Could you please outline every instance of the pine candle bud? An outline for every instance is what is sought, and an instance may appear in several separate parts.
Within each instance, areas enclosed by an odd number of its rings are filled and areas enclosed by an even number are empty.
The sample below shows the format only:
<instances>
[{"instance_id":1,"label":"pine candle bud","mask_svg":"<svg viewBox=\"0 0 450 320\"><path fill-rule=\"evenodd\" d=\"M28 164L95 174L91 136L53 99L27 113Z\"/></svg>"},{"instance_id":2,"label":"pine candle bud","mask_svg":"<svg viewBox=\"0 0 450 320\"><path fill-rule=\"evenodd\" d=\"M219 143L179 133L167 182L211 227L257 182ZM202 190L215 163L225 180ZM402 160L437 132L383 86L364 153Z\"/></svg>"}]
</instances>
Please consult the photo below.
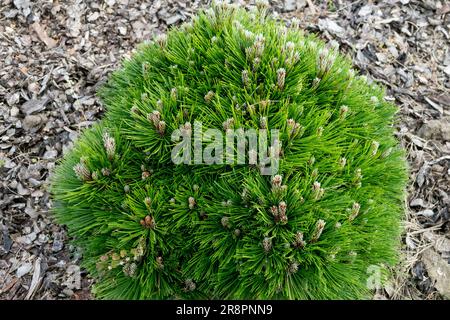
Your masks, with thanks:
<instances>
[{"instance_id":1,"label":"pine candle bud","mask_svg":"<svg viewBox=\"0 0 450 320\"><path fill-rule=\"evenodd\" d=\"M298 263L294 262L290 263L288 270L289 275L290 274L293 274L297 272L298 270L298 265L299 267Z\"/></svg>"},{"instance_id":2,"label":"pine candle bud","mask_svg":"<svg viewBox=\"0 0 450 320\"><path fill-rule=\"evenodd\" d=\"M237 30L243 30L243 27L241 23L239 22L241 21L235 20L232 23L233 27Z\"/></svg>"},{"instance_id":3,"label":"pine candle bud","mask_svg":"<svg viewBox=\"0 0 450 320\"><path fill-rule=\"evenodd\" d=\"M151 176L150 172L148 171L143 171L142 174L142 180L145 180Z\"/></svg>"},{"instance_id":4,"label":"pine candle bud","mask_svg":"<svg viewBox=\"0 0 450 320\"><path fill-rule=\"evenodd\" d=\"M352 221L359 215L360 209L360 204L355 202L354 202L352 207L350 217L349 215L349 220Z\"/></svg>"},{"instance_id":5,"label":"pine candle bud","mask_svg":"<svg viewBox=\"0 0 450 320\"><path fill-rule=\"evenodd\" d=\"M267 129L268 124L267 121L267 117L261 117L260 120L260 128L263 129Z\"/></svg>"},{"instance_id":6,"label":"pine candle bud","mask_svg":"<svg viewBox=\"0 0 450 320\"><path fill-rule=\"evenodd\" d=\"M207 91L209 92L205 95L204 99L206 103L210 103L214 97L215 95L214 91Z\"/></svg>"},{"instance_id":7,"label":"pine candle bud","mask_svg":"<svg viewBox=\"0 0 450 320\"><path fill-rule=\"evenodd\" d=\"M177 88L172 88L171 91L171 99L175 101L177 100Z\"/></svg>"},{"instance_id":8,"label":"pine candle bud","mask_svg":"<svg viewBox=\"0 0 450 320\"><path fill-rule=\"evenodd\" d=\"M270 299L342 299L342 288L351 288L344 297L354 299L366 297L367 263L350 263L349 251L370 252L370 264L379 265L395 261L400 205L399 200L406 185L407 171L400 144L396 142L392 127L394 122L394 101L384 101L382 85L365 84L350 70L350 63L342 54L334 61L334 49L320 49L334 45L305 35L307 31L286 28L280 19L273 19L266 13L212 3L213 11L199 13L196 18L147 45L141 46L106 84L100 95L106 111L105 120L90 128L86 128L55 172L52 196L57 220L70 222L67 227L83 251L84 264L98 285L95 297L102 299L165 299L169 298L248 299L263 297ZM218 126L223 140L231 140L224 132L233 132L233 164L226 161L231 150L222 143L222 153L203 139L205 131ZM73 168L78 162L89 170L86 179L100 178L95 182L78 181ZM115 141L114 160L108 160L103 136L106 131ZM190 154L190 163L177 165L172 161L175 144L183 150L183 160ZM207 163L205 149L214 152L215 165L194 168L189 164ZM263 276L264 283L252 280L252 267ZM364 189L356 190L362 179L356 168L364 169ZM194 120L204 123L194 140ZM260 165L273 170L268 177L258 170ZM256 163L250 167L236 163L239 159ZM125 249L118 260L112 260L113 252ZM383 188L390 192L380 192L379 170L383 176ZM382 156L390 146L394 150L387 159ZM266 163L270 156L278 154L280 159ZM120 221L127 217L132 218L128 227ZM172 141L172 131L184 140ZM376 155L371 155L376 148L373 139L380 143ZM321 229L317 219L323 219L327 224ZM290 24L296 28L300 24L295 18ZM96 261L107 252L107 261ZM352 275L339 272L350 267ZM359 211L353 205L354 200L361 204ZM311 268L315 261L326 265ZM284 148L273 147L277 139ZM229 279L239 273L230 287ZM319 239L314 243L308 243L315 235ZM201 290L190 292L198 283ZM79 158L89 154L89 161ZM304 284L314 284L314 291ZM244 130L242 138L236 129ZM117 284L128 290L117 290ZM195 183L202 186L195 192Z\"/></svg>"},{"instance_id":9,"label":"pine candle bud","mask_svg":"<svg viewBox=\"0 0 450 320\"><path fill-rule=\"evenodd\" d=\"M145 205L149 207L151 204L151 198L150 197L146 197L144 200L144 203L147 204Z\"/></svg>"},{"instance_id":10,"label":"pine candle bud","mask_svg":"<svg viewBox=\"0 0 450 320\"><path fill-rule=\"evenodd\" d=\"M272 179L272 187L277 188L281 187L282 181L282 176L280 175L275 175Z\"/></svg>"},{"instance_id":11,"label":"pine candle bud","mask_svg":"<svg viewBox=\"0 0 450 320\"><path fill-rule=\"evenodd\" d=\"M320 137L322 136L323 132L323 127L318 127L316 133L317 131L317 136Z\"/></svg>"},{"instance_id":12,"label":"pine candle bud","mask_svg":"<svg viewBox=\"0 0 450 320\"><path fill-rule=\"evenodd\" d=\"M208 216L204 210L201 210L199 215L202 220L206 220L208 217Z\"/></svg>"},{"instance_id":13,"label":"pine candle bud","mask_svg":"<svg viewBox=\"0 0 450 320\"><path fill-rule=\"evenodd\" d=\"M140 220L140 223L143 227L148 228L154 229L156 225L155 221L151 216L147 215L144 219Z\"/></svg>"},{"instance_id":14,"label":"pine candle bud","mask_svg":"<svg viewBox=\"0 0 450 320\"><path fill-rule=\"evenodd\" d=\"M283 25L279 27L278 34L279 37L284 39L285 37L286 39L287 33L287 27L284 25Z\"/></svg>"},{"instance_id":15,"label":"pine candle bud","mask_svg":"<svg viewBox=\"0 0 450 320\"><path fill-rule=\"evenodd\" d=\"M134 263L130 263L132 264L126 264L123 268L123 270L124 274L130 277L133 277L135 274L137 269L137 265Z\"/></svg>"},{"instance_id":16,"label":"pine candle bud","mask_svg":"<svg viewBox=\"0 0 450 320\"><path fill-rule=\"evenodd\" d=\"M324 194L324 190L325 189L321 188L321 184L317 181L315 181L312 188L313 190L313 194L314 198L316 201L322 198L323 194Z\"/></svg>"},{"instance_id":17,"label":"pine candle bud","mask_svg":"<svg viewBox=\"0 0 450 320\"><path fill-rule=\"evenodd\" d=\"M379 145L379 142L375 141L372 141L371 148L372 152L371 150L371 155L374 156L377 154L379 147L380 143Z\"/></svg>"},{"instance_id":18,"label":"pine candle bud","mask_svg":"<svg viewBox=\"0 0 450 320\"><path fill-rule=\"evenodd\" d=\"M299 28L300 24L300 20L297 18L295 17L291 19L291 27L295 29Z\"/></svg>"},{"instance_id":19,"label":"pine candle bud","mask_svg":"<svg viewBox=\"0 0 450 320\"><path fill-rule=\"evenodd\" d=\"M344 119L346 116L349 110L348 106L344 105L343 104L340 108L340 110L339 115L340 119Z\"/></svg>"},{"instance_id":20,"label":"pine candle bud","mask_svg":"<svg viewBox=\"0 0 450 320\"><path fill-rule=\"evenodd\" d=\"M254 50L255 57L261 57L263 53L264 49L265 38L262 34L258 34L255 38L255 41L253 46Z\"/></svg>"},{"instance_id":21,"label":"pine candle bud","mask_svg":"<svg viewBox=\"0 0 450 320\"><path fill-rule=\"evenodd\" d=\"M298 123L296 123L294 119L288 119L287 122L287 127L289 131L289 136L292 137L298 134L301 129L301 125Z\"/></svg>"},{"instance_id":22,"label":"pine candle bud","mask_svg":"<svg viewBox=\"0 0 450 320\"><path fill-rule=\"evenodd\" d=\"M158 256L156 259L156 265L158 269L162 269L164 268L163 259L161 256Z\"/></svg>"},{"instance_id":23,"label":"pine candle bud","mask_svg":"<svg viewBox=\"0 0 450 320\"><path fill-rule=\"evenodd\" d=\"M134 105L130 110L131 113L134 114L139 115L140 113L140 111L138 107Z\"/></svg>"},{"instance_id":24,"label":"pine candle bud","mask_svg":"<svg viewBox=\"0 0 450 320\"><path fill-rule=\"evenodd\" d=\"M321 75L323 75L329 72L334 64L335 56L334 54L330 54L330 51L326 48L320 48L317 62L317 66Z\"/></svg>"},{"instance_id":25,"label":"pine candle bud","mask_svg":"<svg viewBox=\"0 0 450 320\"><path fill-rule=\"evenodd\" d=\"M317 88L320 83L321 79L322 78L316 77L313 81L312 86L315 88Z\"/></svg>"},{"instance_id":26,"label":"pine candle bud","mask_svg":"<svg viewBox=\"0 0 450 320\"><path fill-rule=\"evenodd\" d=\"M250 149L252 150L249 150L249 164L252 165L256 165L257 163L257 153L254 149Z\"/></svg>"},{"instance_id":27,"label":"pine candle bud","mask_svg":"<svg viewBox=\"0 0 450 320\"><path fill-rule=\"evenodd\" d=\"M270 102L270 100L261 100L260 103L260 108L262 112L265 111Z\"/></svg>"},{"instance_id":28,"label":"pine candle bud","mask_svg":"<svg viewBox=\"0 0 450 320\"><path fill-rule=\"evenodd\" d=\"M153 123L153 125L157 128L160 121L161 116L159 111L155 110L151 112L153 113L148 114L147 117L148 120Z\"/></svg>"},{"instance_id":29,"label":"pine candle bud","mask_svg":"<svg viewBox=\"0 0 450 320\"><path fill-rule=\"evenodd\" d=\"M280 214L280 215L284 215L286 214L287 206L286 202L282 201L281 201L278 206L278 207Z\"/></svg>"},{"instance_id":30,"label":"pine candle bud","mask_svg":"<svg viewBox=\"0 0 450 320\"><path fill-rule=\"evenodd\" d=\"M187 279L185 282L185 284L184 291L186 292L190 292L195 290L196 289L196 285L191 279Z\"/></svg>"},{"instance_id":31,"label":"pine candle bud","mask_svg":"<svg viewBox=\"0 0 450 320\"><path fill-rule=\"evenodd\" d=\"M94 171L91 176L94 181L98 180L99 179L99 175L97 171Z\"/></svg>"},{"instance_id":32,"label":"pine candle bud","mask_svg":"<svg viewBox=\"0 0 450 320\"><path fill-rule=\"evenodd\" d=\"M363 178L362 172L360 168L359 168L355 170L355 175L353 181L356 187L359 188L361 187L362 183L362 176Z\"/></svg>"},{"instance_id":33,"label":"pine candle bud","mask_svg":"<svg viewBox=\"0 0 450 320\"><path fill-rule=\"evenodd\" d=\"M231 225L229 221L229 217L224 216L224 217L221 218L221 223L224 228L228 229L232 226Z\"/></svg>"},{"instance_id":34,"label":"pine candle bud","mask_svg":"<svg viewBox=\"0 0 450 320\"><path fill-rule=\"evenodd\" d=\"M271 207L270 208L270 212L274 218L275 222L278 222L279 220L278 210L277 206L273 206Z\"/></svg>"},{"instance_id":35,"label":"pine candle bud","mask_svg":"<svg viewBox=\"0 0 450 320\"><path fill-rule=\"evenodd\" d=\"M103 144L105 148L108 159L110 160L114 159L114 157L116 150L116 143L114 140L114 138L110 137L108 133L106 131L103 135Z\"/></svg>"},{"instance_id":36,"label":"pine candle bud","mask_svg":"<svg viewBox=\"0 0 450 320\"><path fill-rule=\"evenodd\" d=\"M386 149L382 154L382 157L385 158L389 156L392 152L392 148L390 148Z\"/></svg>"},{"instance_id":37,"label":"pine candle bud","mask_svg":"<svg viewBox=\"0 0 450 320\"><path fill-rule=\"evenodd\" d=\"M263 10L269 8L269 6L270 6L268 1L266 0L256 0L255 3L257 7L259 10Z\"/></svg>"},{"instance_id":38,"label":"pine candle bud","mask_svg":"<svg viewBox=\"0 0 450 320\"><path fill-rule=\"evenodd\" d=\"M158 124L158 131L160 135L163 135L165 131L166 125L167 124L163 121L160 121Z\"/></svg>"},{"instance_id":39,"label":"pine candle bud","mask_svg":"<svg viewBox=\"0 0 450 320\"><path fill-rule=\"evenodd\" d=\"M163 109L163 101L159 99L160 100L157 100L156 104L158 109L161 110Z\"/></svg>"},{"instance_id":40,"label":"pine candle bud","mask_svg":"<svg viewBox=\"0 0 450 320\"><path fill-rule=\"evenodd\" d=\"M302 232L298 231L295 235L295 239L293 243L293 246L296 248L304 248L306 244L303 238L304 236Z\"/></svg>"},{"instance_id":41,"label":"pine candle bud","mask_svg":"<svg viewBox=\"0 0 450 320\"><path fill-rule=\"evenodd\" d=\"M242 80L244 87L249 87L250 83L249 74L247 70L243 70L242 73Z\"/></svg>"},{"instance_id":42,"label":"pine candle bud","mask_svg":"<svg viewBox=\"0 0 450 320\"><path fill-rule=\"evenodd\" d=\"M362 177L362 172L360 168L359 168L355 170L355 178L359 180L362 179L363 175Z\"/></svg>"},{"instance_id":43,"label":"pine candle bud","mask_svg":"<svg viewBox=\"0 0 450 320\"><path fill-rule=\"evenodd\" d=\"M246 188L244 188L241 194L241 196L242 200L247 201L249 196L248 191Z\"/></svg>"},{"instance_id":44,"label":"pine candle bud","mask_svg":"<svg viewBox=\"0 0 450 320\"><path fill-rule=\"evenodd\" d=\"M313 235L311 239L311 243L312 241L313 243L318 241L324 229L326 223L324 220L320 219L319 219L316 224L316 226Z\"/></svg>"},{"instance_id":45,"label":"pine candle bud","mask_svg":"<svg viewBox=\"0 0 450 320\"><path fill-rule=\"evenodd\" d=\"M259 57L255 57L253 61L253 71L256 72L258 67L259 67L260 63L261 63L261 59Z\"/></svg>"},{"instance_id":46,"label":"pine candle bud","mask_svg":"<svg viewBox=\"0 0 450 320\"><path fill-rule=\"evenodd\" d=\"M245 107L248 112L252 115L255 114L255 105L251 104L252 105L248 105L245 103L244 102L243 107Z\"/></svg>"},{"instance_id":47,"label":"pine candle bud","mask_svg":"<svg viewBox=\"0 0 450 320\"><path fill-rule=\"evenodd\" d=\"M283 89L285 84L286 70L283 68L281 68L277 70L277 85L280 90L282 90Z\"/></svg>"},{"instance_id":48,"label":"pine candle bud","mask_svg":"<svg viewBox=\"0 0 450 320\"><path fill-rule=\"evenodd\" d=\"M266 237L265 237L262 242L263 248L266 253L270 252L272 248L272 240L270 238Z\"/></svg>"},{"instance_id":49,"label":"pine candle bud","mask_svg":"<svg viewBox=\"0 0 450 320\"><path fill-rule=\"evenodd\" d=\"M196 203L195 198L191 196L191 197L188 198L188 201L189 209L193 210L192 209L195 207Z\"/></svg>"},{"instance_id":50,"label":"pine candle bud","mask_svg":"<svg viewBox=\"0 0 450 320\"><path fill-rule=\"evenodd\" d=\"M298 52L296 52L290 55L285 61L286 65L291 66L292 66L297 63L300 59L300 53Z\"/></svg>"},{"instance_id":51,"label":"pine candle bud","mask_svg":"<svg viewBox=\"0 0 450 320\"><path fill-rule=\"evenodd\" d=\"M351 251L347 254L351 257L352 261L353 262L357 255L357 252L353 251Z\"/></svg>"},{"instance_id":52,"label":"pine candle bud","mask_svg":"<svg viewBox=\"0 0 450 320\"><path fill-rule=\"evenodd\" d=\"M370 101L371 99L371 101L374 105L378 105L379 103L379 99L375 96L371 96Z\"/></svg>"},{"instance_id":53,"label":"pine candle bud","mask_svg":"<svg viewBox=\"0 0 450 320\"><path fill-rule=\"evenodd\" d=\"M288 223L288 218L286 214L281 214L280 212L279 219L280 223L283 224L283 225Z\"/></svg>"},{"instance_id":54,"label":"pine candle bud","mask_svg":"<svg viewBox=\"0 0 450 320\"><path fill-rule=\"evenodd\" d=\"M347 161L345 157L341 157L339 160L339 166L342 170L345 166Z\"/></svg>"},{"instance_id":55,"label":"pine candle bud","mask_svg":"<svg viewBox=\"0 0 450 320\"><path fill-rule=\"evenodd\" d=\"M157 43L162 47L164 47L166 45L167 41L167 35L165 34L160 34L158 35L157 35L155 39L156 43Z\"/></svg>"},{"instance_id":56,"label":"pine candle bud","mask_svg":"<svg viewBox=\"0 0 450 320\"><path fill-rule=\"evenodd\" d=\"M75 174L79 180L83 181L87 181L91 180L91 174L89 170L86 165L80 162L73 167Z\"/></svg>"},{"instance_id":57,"label":"pine candle bud","mask_svg":"<svg viewBox=\"0 0 450 320\"><path fill-rule=\"evenodd\" d=\"M276 65L277 65L279 60L277 59L279 58L276 57L272 58L271 63L271 68L274 69Z\"/></svg>"}]
</instances>

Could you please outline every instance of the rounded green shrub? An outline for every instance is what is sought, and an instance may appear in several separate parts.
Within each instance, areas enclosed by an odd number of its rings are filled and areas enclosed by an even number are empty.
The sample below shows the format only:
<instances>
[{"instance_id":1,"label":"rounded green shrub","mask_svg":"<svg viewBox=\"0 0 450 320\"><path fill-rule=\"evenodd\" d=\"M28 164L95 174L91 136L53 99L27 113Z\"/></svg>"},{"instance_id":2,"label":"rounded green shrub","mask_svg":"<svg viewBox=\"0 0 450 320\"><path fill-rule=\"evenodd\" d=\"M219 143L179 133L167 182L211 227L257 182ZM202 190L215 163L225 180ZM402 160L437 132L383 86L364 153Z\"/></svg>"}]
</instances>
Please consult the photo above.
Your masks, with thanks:
<instances>
[{"instance_id":1,"label":"rounded green shrub","mask_svg":"<svg viewBox=\"0 0 450 320\"><path fill-rule=\"evenodd\" d=\"M60 223L66 224L75 244L82 248L82 265L96 281L93 291L97 298L116 299L342 299L369 297L370 289L367 284L371 268L393 264L397 261L404 187L407 175L404 157L394 136L395 106L384 99L384 90L351 69L351 62L333 48L300 30L296 21L291 21L289 28L267 15L265 8L249 11L225 4L217 4L198 14L193 20L148 43L142 44L101 89L100 95L107 109L105 118L98 124L84 132L56 169L52 183L55 215ZM181 163L174 163L174 150L181 142L172 136L180 131L184 138L200 138L200 145L193 143L186 150L200 147L204 155L211 142L204 139L208 128L214 128L228 134L234 129L253 129L257 134L279 129L277 141L281 146L268 148L267 156L280 159L270 175L261 173L263 165L251 161L264 158L246 143L245 164L234 162L195 163L195 159L183 158ZM202 129L195 130L195 123L201 123Z\"/></svg>"}]
</instances>

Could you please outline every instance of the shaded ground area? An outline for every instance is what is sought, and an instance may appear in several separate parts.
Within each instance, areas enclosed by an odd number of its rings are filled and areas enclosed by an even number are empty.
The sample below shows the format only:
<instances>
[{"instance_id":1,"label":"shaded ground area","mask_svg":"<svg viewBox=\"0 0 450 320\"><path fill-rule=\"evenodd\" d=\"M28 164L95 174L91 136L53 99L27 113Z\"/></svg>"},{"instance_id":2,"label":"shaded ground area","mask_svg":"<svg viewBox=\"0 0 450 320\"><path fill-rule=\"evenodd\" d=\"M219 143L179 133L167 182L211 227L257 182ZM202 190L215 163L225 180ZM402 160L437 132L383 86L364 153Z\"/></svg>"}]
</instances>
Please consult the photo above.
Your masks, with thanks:
<instances>
[{"instance_id":1,"label":"shaded ground area","mask_svg":"<svg viewBox=\"0 0 450 320\"><path fill-rule=\"evenodd\" d=\"M208 5L207 1L161 1L116 0L94 1L68 0L3 0L0 6L0 299L89 299L90 278L77 268L81 254L68 243L64 228L55 224L49 212L51 205L48 192L49 173L80 132L101 117L103 109L95 95L97 88L118 65L123 57L130 54L137 44L189 19L198 9ZM270 2L272 11L289 24L292 17L297 17L306 31L316 33L351 56L356 67L369 78L384 83L389 98L400 106L400 113L397 136L408 151L411 175L406 206L403 248L404 262L395 270L393 279L375 294L377 299L439 299L450 294L450 93L450 5L444 1L425 0L347 1L280 0Z\"/></svg>"}]
</instances>

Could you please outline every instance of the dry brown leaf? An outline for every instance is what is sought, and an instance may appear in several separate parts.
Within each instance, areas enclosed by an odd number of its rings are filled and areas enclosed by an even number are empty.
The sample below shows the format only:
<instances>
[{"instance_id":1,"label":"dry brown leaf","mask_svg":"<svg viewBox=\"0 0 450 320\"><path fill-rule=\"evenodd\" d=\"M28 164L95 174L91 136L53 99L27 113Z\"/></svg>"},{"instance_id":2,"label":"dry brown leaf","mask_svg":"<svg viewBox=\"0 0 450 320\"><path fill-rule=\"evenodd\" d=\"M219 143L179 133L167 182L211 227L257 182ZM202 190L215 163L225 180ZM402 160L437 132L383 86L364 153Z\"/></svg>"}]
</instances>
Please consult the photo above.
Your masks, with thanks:
<instances>
[{"instance_id":1,"label":"dry brown leaf","mask_svg":"<svg viewBox=\"0 0 450 320\"><path fill-rule=\"evenodd\" d=\"M53 39L49 37L44 27L42 26L37 22L36 22L31 25L32 28L36 33L41 41L44 42L47 47L51 49L57 46L57 42Z\"/></svg>"}]
</instances>

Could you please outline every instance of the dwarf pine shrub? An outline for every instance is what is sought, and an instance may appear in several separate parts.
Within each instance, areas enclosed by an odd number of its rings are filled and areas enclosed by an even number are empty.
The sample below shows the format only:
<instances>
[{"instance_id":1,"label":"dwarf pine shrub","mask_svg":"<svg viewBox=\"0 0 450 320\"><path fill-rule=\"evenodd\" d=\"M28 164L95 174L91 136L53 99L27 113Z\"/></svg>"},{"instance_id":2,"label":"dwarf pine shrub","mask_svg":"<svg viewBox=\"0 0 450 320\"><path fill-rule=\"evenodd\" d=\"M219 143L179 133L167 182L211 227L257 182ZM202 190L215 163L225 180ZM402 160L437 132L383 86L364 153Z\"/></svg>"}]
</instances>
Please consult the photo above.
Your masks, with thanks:
<instances>
[{"instance_id":1,"label":"dwarf pine shrub","mask_svg":"<svg viewBox=\"0 0 450 320\"><path fill-rule=\"evenodd\" d=\"M403 155L393 134L396 107L384 99L384 90L356 73L347 58L313 36L304 34L293 19L289 28L267 15L264 7L249 11L225 4L216 4L187 23L145 44L113 74L99 93L107 109L105 119L84 132L56 169L52 185L55 213L59 222L66 225L73 240L83 251L83 266L96 281L93 291L99 299L343 299L368 297L369 268L395 263L398 255L399 229L406 173ZM226 135L239 131L269 134L267 148L251 149L252 143L244 137L244 164L222 160L238 147L228 149L217 133L214 140L206 131L212 128ZM263 158L270 158L271 172L263 174ZM183 142L181 161L174 161L175 149Z\"/></svg>"}]
</instances>

